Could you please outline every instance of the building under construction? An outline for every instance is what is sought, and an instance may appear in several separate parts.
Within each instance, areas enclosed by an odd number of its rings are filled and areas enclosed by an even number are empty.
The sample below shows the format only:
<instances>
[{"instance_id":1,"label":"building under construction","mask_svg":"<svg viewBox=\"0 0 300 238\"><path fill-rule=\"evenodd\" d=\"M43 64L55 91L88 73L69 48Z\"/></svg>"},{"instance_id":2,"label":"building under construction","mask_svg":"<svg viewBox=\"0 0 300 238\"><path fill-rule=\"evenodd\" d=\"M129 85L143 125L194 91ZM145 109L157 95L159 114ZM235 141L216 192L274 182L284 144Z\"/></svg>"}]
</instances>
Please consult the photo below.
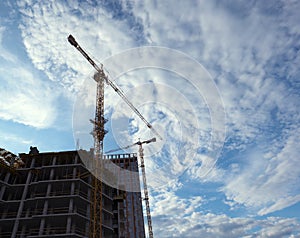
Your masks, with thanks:
<instances>
[{"instance_id":1,"label":"building under construction","mask_svg":"<svg viewBox=\"0 0 300 238\"><path fill-rule=\"evenodd\" d=\"M92 184L93 176L86 168L81 159L77 151L69 151L52 153L40 153L36 148L32 148L28 154L19 154L19 157L12 154L0 155L0 237L32 237L91 237L90 231L92 198L93 188ZM141 192L128 192L113 188L103 183L102 188L102 224L98 224L102 229L102 237L107 238L145 238L145 233L142 206ZM104 157L122 168L137 172L138 170L137 154L117 154Z\"/></svg>"}]
</instances>

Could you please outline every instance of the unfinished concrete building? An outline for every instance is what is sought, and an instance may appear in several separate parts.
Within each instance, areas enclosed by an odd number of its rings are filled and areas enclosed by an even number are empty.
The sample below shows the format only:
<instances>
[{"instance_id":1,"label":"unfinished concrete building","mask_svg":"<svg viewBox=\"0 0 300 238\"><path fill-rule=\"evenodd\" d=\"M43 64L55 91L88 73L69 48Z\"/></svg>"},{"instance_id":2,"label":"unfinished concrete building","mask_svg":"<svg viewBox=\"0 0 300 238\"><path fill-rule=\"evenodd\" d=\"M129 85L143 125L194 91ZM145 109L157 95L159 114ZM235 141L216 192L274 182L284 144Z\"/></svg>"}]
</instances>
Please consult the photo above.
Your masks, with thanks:
<instances>
[{"instance_id":1,"label":"unfinished concrete building","mask_svg":"<svg viewBox=\"0 0 300 238\"><path fill-rule=\"evenodd\" d=\"M32 237L89 237L90 226L92 179L92 175L86 168L78 155L77 151L69 151L53 153L39 153L36 148L31 148L30 154L19 154L20 160L22 166L12 166L12 164L2 158L0 164L0 237ZM103 183L102 226L103 238L145 238L144 223L142 209L142 201L140 192L126 192L108 186ZM136 154L119 154L105 157L123 168L134 171L138 171L138 164Z\"/></svg>"}]
</instances>

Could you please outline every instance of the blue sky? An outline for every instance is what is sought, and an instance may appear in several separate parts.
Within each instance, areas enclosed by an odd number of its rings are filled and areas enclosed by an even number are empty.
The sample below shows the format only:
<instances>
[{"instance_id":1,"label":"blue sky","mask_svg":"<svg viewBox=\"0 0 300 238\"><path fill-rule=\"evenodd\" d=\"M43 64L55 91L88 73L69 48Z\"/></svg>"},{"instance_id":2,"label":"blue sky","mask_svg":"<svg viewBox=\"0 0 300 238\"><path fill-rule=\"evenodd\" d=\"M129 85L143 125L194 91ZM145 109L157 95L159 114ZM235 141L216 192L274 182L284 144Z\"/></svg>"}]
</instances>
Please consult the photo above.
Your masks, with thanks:
<instances>
[{"instance_id":1,"label":"blue sky","mask_svg":"<svg viewBox=\"0 0 300 238\"><path fill-rule=\"evenodd\" d=\"M300 45L300 5L298 1L179 1L78 1L5 1L0 2L0 146L15 153L27 152L31 145L37 146L41 152L71 150L77 146L72 134L80 131L82 122L92 118L94 93L91 78L93 70L85 60L65 39L71 33L97 62L102 62L112 75L131 64L130 53L123 59L121 53L137 47L156 46L182 53L205 67L198 83L204 82L205 90L197 91L189 78L164 70L146 68L127 72L113 79L122 89L143 114L163 134L165 141L145 148L147 172L151 196L150 201L152 211L154 235L160 237L300 237L300 202L299 133L300 117L299 113ZM126 107L112 90L106 87L106 115L110 121L107 126L109 132L105 141L105 150L128 145L140 138L149 139L150 134L144 126ZM178 71L197 72L194 68L183 67L183 62L167 56L161 62L178 67ZM224 122L214 114L214 105L221 105L225 114ZM212 158L212 151L222 146L217 158ZM202 173L212 162L216 162L208 173ZM218 140L211 142L214 130ZM221 131L223 122L227 131Z\"/></svg>"}]
</instances>

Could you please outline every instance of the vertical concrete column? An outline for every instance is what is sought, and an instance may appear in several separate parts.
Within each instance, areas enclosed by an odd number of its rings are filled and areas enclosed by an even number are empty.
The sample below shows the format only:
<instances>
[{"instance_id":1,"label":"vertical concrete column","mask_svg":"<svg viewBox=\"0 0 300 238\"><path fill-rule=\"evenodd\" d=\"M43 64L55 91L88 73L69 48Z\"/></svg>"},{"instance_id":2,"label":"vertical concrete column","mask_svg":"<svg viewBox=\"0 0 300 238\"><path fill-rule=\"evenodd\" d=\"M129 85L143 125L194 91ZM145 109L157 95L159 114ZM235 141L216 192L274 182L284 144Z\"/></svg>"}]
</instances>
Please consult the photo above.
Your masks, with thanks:
<instances>
[{"instance_id":1,"label":"vertical concrete column","mask_svg":"<svg viewBox=\"0 0 300 238\"><path fill-rule=\"evenodd\" d=\"M72 173L72 179L76 180L74 179L76 179L76 175L77 169L78 168L74 167ZM73 195L75 191L75 183L73 180L71 187L71 195Z\"/></svg>"},{"instance_id":2,"label":"vertical concrete column","mask_svg":"<svg viewBox=\"0 0 300 238\"><path fill-rule=\"evenodd\" d=\"M85 229L85 236L89 236L89 222L86 222Z\"/></svg>"},{"instance_id":3,"label":"vertical concrete column","mask_svg":"<svg viewBox=\"0 0 300 238\"><path fill-rule=\"evenodd\" d=\"M55 165L56 163L57 158L58 157L54 156L52 161L52 165Z\"/></svg>"},{"instance_id":4,"label":"vertical concrete column","mask_svg":"<svg viewBox=\"0 0 300 238\"><path fill-rule=\"evenodd\" d=\"M0 200L2 200L5 192L5 190L7 186L5 185L1 187L0 194ZM10 177L10 173L8 171L5 176L4 182L7 183L8 183L9 177Z\"/></svg>"},{"instance_id":5,"label":"vertical concrete column","mask_svg":"<svg viewBox=\"0 0 300 238\"><path fill-rule=\"evenodd\" d=\"M78 155L75 156L74 164L77 164L78 162Z\"/></svg>"},{"instance_id":6,"label":"vertical concrete column","mask_svg":"<svg viewBox=\"0 0 300 238\"><path fill-rule=\"evenodd\" d=\"M73 195L74 195L75 191L75 184L74 180L71 184L71 189L70 194Z\"/></svg>"},{"instance_id":7,"label":"vertical concrete column","mask_svg":"<svg viewBox=\"0 0 300 238\"><path fill-rule=\"evenodd\" d=\"M48 198L50 195L52 187L52 182L51 184L50 180L53 180L54 176L54 169L52 168L50 172L49 178L49 182L47 187L46 196L45 200L42 215L43 213L43 216L47 215L48 211L49 203ZM39 230L39 236L42 236L45 229L45 226L46 220L44 216L41 220ZM56 163L56 157L54 157L52 161L52 165L55 165Z\"/></svg>"},{"instance_id":8,"label":"vertical concrete column","mask_svg":"<svg viewBox=\"0 0 300 238\"><path fill-rule=\"evenodd\" d=\"M31 180L32 175L32 171L30 170L29 170L23 192L20 203L18 210L16 219L14 225L13 230L11 236L11 238L15 238L18 230L20 220L19 220L21 216L23 210L24 204L28 190L29 185ZM31 164L30 168L33 168L35 163L35 158L33 158L31 162Z\"/></svg>"},{"instance_id":9,"label":"vertical concrete column","mask_svg":"<svg viewBox=\"0 0 300 238\"><path fill-rule=\"evenodd\" d=\"M88 203L86 209L86 217L88 218L88 222L86 222L85 231L85 235L88 236L89 234L89 226L91 221L90 220L90 213L91 205L92 204ZM90 202L91 200L91 190L89 186L88 189L87 194L87 198ZM89 184L91 184L91 176L89 176Z\"/></svg>"},{"instance_id":10,"label":"vertical concrete column","mask_svg":"<svg viewBox=\"0 0 300 238\"><path fill-rule=\"evenodd\" d=\"M43 234L43 232L45 228L45 218L44 216L41 220L41 221L39 229L39 236L42 236ZM46 200L44 204L43 211L43 215L46 215L47 214L48 206L48 200Z\"/></svg>"},{"instance_id":11,"label":"vertical concrete column","mask_svg":"<svg viewBox=\"0 0 300 238\"><path fill-rule=\"evenodd\" d=\"M68 216L67 221L66 233L69 234L71 231L72 217L70 216ZM73 205L73 201L74 203L73 198L71 198L69 204L69 214L73 212L73 206L74 204Z\"/></svg>"},{"instance_id":12,"label":"vertical concrete column","mask_svg":"<svg viewBox=\"0 0 300 238\"><path fill-rule=\"evenodd\" d=\"M72 218L71 216L68 216L67 221L67 227L66 232L69 233L71 232ZM70 198L69 205L69 211L68 209L69 214L72 213L73 213L74 209L74 199L72 198ZM71 186L70 195L74 195L75 191L75 183L76 182L72 181ZM76 167L74 167L72 173L72 178L75 179L76 177Z\"/></svg>"},{"instance_id":13,"label":"vertical concrete column","mask_svg":"<svg viewBox=\"0 0 300 238\"><path fill-rule=\"evenodd\" d=\"M53 167L50 172L49 180L52 180L53 180L54 176L55 169L54 171ZM51 181L49 181L49 182L50 182Z\"/></svg>"}]
</instances>

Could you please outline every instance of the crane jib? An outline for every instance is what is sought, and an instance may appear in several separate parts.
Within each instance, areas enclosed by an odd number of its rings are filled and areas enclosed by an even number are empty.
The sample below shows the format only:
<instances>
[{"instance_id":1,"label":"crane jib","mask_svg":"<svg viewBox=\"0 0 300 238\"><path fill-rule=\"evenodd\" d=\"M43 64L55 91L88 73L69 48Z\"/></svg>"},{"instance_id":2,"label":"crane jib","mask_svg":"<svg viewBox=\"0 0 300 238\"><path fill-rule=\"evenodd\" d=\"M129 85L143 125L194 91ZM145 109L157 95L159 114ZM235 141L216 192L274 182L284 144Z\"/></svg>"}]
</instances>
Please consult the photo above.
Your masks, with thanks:
<instances>
[{"instance_id":1,"label":"crane jib","mask_svg":"<svg viewBox=\"0 0 300 238\"><path fill-rule=\"evenodd\" d=\"M140 118L146 125L149 129L151 129L154 134L161 140L163 140L163 139L160 135L152 126L142 115L127 98L121 89L120 89L110 80L108 78L104 73L102 69L92 60L89 56L80 46L72 35L69 35L68 40L72 46L73 45L88 61L99 73L103 74L103 78L104 77L106 82L112 87L127 104Z\"/></svg>"}]
</instances>

